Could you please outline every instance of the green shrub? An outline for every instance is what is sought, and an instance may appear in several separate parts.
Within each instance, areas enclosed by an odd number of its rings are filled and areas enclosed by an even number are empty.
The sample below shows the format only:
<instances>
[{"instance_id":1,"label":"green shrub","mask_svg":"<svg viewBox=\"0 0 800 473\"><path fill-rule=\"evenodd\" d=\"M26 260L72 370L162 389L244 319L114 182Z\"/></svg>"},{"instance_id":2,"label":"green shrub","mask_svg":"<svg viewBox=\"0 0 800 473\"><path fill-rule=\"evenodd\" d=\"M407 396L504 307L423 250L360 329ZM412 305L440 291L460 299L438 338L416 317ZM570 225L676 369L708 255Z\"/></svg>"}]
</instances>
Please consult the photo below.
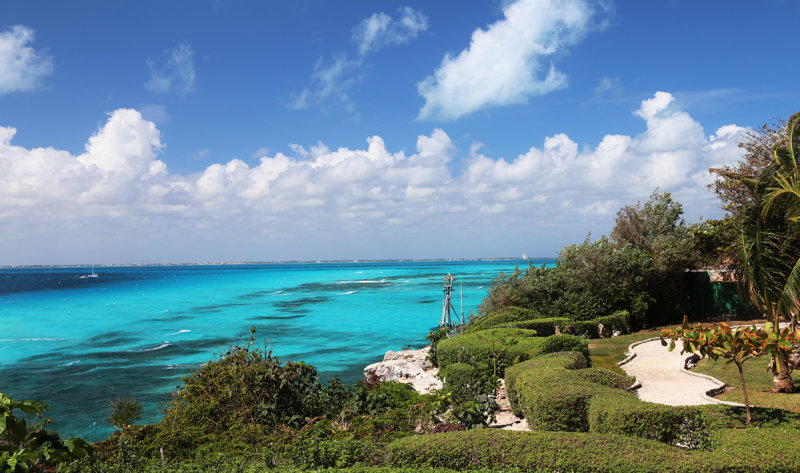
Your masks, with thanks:
<instances>
[{"instance_id":1,"label":"green shrub","mask_svg":"<svg viewBox=\"0 0 800 473\"><path fill-rule=\"evenodd\" d=\"M536 337L536 332L531 330L511 329L491 329L489 330L456 336L439 342L438 351L438 362L440 369L447 369L448 365L455 363L466 363L471 365L482 373L502 376L506 368L511 365L518 356L528 353L533 354L537 353L540 345L544 339Z\"/></svg>"},{"instance_id":2,"label":"green shrub","mask_svg":"<svg viewBox=\"0 0 800 473\"><path fill-rule=\"evenodd\" d=\"M555 335L547 337L536 337L536 332L531 330L517 329L490 329L484 331L456 336L440 342L438 350L439 363L440 369L446 370L449 365L455 363L465 363L471 365L479 372L486 375L504 376L505 370L516 363L541 355L555 352L576 350L588 354L588 344L585 339L568 335Z\"/></svg>"},{"instance_id":3,"label":"green shrub","mask_svg":"<svg viewBox=\"0 0 800 473\"><path fill-rule=\"evenodd\" d=\"M496 326L496 328L510 328L531 329L536 330L540 336L547 336L555 334L555 327L558 326L563 330L567 325L572 327L575 335L590 338L599 338L599 328L598 326L601 322L608 334L616 330L622 333L628 333L630 330L630 314L623 310L608 316L598 317L590 320L582 321L577 321L564 317L553 317L503 323Z\"/></svg>"},{"instance_id":4,"label":"green shrub","mask_svg":"<svg viewBox=\"0 0 800 473\"><path fill-rule=\"evenodd\" d=\"M486 375L471 365L464 363L452 363L439 372L439 377L444 380L443 390L449 392L454 403L461 403L470 400L487 391L488 380Z\"/></svg>"},{"instance_id":5,"label":"green shrub","mask_svg":"<svg viewBox=\"0 0 800 473\"><path fill-rule=\"evenodd\" d=\"M589 412L592 399L599 395L636 397L623 390L631 384L631 377L622 376L603 370L586 368L587 363L584 356L577 352L562 352L539 357L513 367L508 370L506 379L509 401L514 412L525 417L531 429L555 431L590 431L590 419Z\"/></svg>"},{"instance_id":6,"label":"green shrub","mask_svg":"<svg viewBox=\"0 0 800 473\"><path fill-rule=\"evenodd\" d=\"M617 373L605 368L587 368L583 369L575 370L575 374L581 378L595 384L616 389L625 390L629 388L635 381L635 377Z\"/></svg>"},{"instance_id":7,"label":"green shrub","mask_svg":"<svg viewBox=\"0 0 800 473\"><path fill-rule=\"evenodd\" d=\"M335 468L348 468L357 464L376 465L382 461L382 450L380 446L372 442L352 439L343 439L341 440L328 440L304 442L296 442L283 452L283 457L297 467L304 469Z\"/></svg>"},{"instance_id":8,"label":"green shrub","mask_svg":"<svg viewBox=\"0 0 800 473\"><path fill-rule=\"evenodd\" d=\"M428 333L426 338L430 343L430 349L426 360L431 363L434 367L438 367L438 363L437 350L439 341L447 338L451 334L451 329L447 327L439 327L439 328Z\"/></svg>"},{"instance_id":9,"label":"green shrub","mask_svg":"<svg viewBox=\"0 0 800 473\"><path fill-rule=\"evenodd\" d=\"M385 412L391 409L404 408L422 402L422 396L409 384L396 381L386 381L378 384L370 389L362 384L358 384L355 389L357 400L355 408L358 412L368 413L372 415Z\"/></svg>"},{"instance_id":10,"label":"green shrub","mask_svg":"<svg viewBox=\"0 0 800 473\"><path fill-rule=\"evenodd\" d=\"M634 396L614 393L611 395L597 395L591 399L588 413L591 432L610 433L641 437L691 449L706 450L711 447L711 438L706 416L706 408L694 406L672 406L643 402Z\"/></svg>"},{"instance_id":11,"label":"green shrub","mask_svg":"<svg viewBox=\"0 0 800 473\"><path fill-rule=\"evenodd\" d=\"M548 382L567 370L575 370L587 367L587 360L582 354L574 352L567 352L563 353L556 353L538 357L516 365L507 370L505 377L508 398L513 412L520 417L526 415L528 397L536 392L544 383Z\"/></svg>"},{"instance_id":12,"label":"green shrub","mask_svg":"<svg viewBox=\"0 0 800 473\"><path fill-rule=\"evenodd\" d=\"M718 424L719 412L708 417L709 407L676 407L642 402L634 394L626 392L626 388L632 384L633 378L602 369L587 368L583 355L574 352L554 354L533 359L510 368L506 376L509 400L515 413L525 416L531 429L558 431L587 431L640 437L693 449L708 449L710 444L709 421Z\"/></svg>"},{"instance_id":13,"label":"green shrub","mask_svg":"<svg viewBox=\"0 0 800 473\"><path fill-rule=\"evenodd\" d=\"M544 338L539 348L538 354L545 354L563 352L580 352L588 361L589 355L588 343L585 338L564 334L560 335L554 335Z\"/></svg>"},{"instance_id":14,"label":"green shrub","mask_svg":"<svg viewBox=\"0 0 800 473\"><path fill-rule=\"evenodd\" d=\"M606 333L610 335L614 330L627 334L630 330L630 315L628 311L622 310L607 316L597 317L593 319L585 321L574 321L569 323L573 328L575 335L582 336L589 338L599 338L599 324L603 324Z\"/></svg>"},{"instance_id":15,"label":"green shrub","mask_svg":"<svg viewBox=\"0 0 800 473\"><path fill-rule=\"evenodd\" d=\"M0 473L12 473L34 471L54 471L59 462L68 462L89 455L93 449L81 438L61 439L60 435L54 431L45 429L50 420L43 416L49 407L41 402L27 400L17 401L0 392Z\"/></svg>"},{"instance_id":16,"label":"green shrub","mask_svg":"<svg viewBox=\"0 0 800 473\"><path fill-rule=\"evenodd\" d=\"M538 472L606 473L613 472L640 473L648 472L681 473L792 473L800 471L800 454L795 446L800 431L791 429L727 429L713 433L712 451L691 451L642 438L596 433L530 431L526 432L482 430L408 437L391 442L387 448L387 464L391 466L426 468L446 467L458 470L472 470L482 468L501 470L515 469Z\"/></svg>"},{"instance_id":17,"label":"green shrub","mask_svg":"<svg viewBox=\"0 0 800 473\"><path fill-rule=\"evenodd\" d=\"M134 399L122 398L110 402L111 414L106 420L108 422L113 426L119 429L123 428L126 426L133 424L140 419L143 408L143 406Z\"/></svg>"},{"instance_id":18,"label":"green shrub","mask_svg":"<svg viewBox=\"0 0 800 473\"><path fill-rule=\"evenodd\" d=\"M516 432L484 429L480 430L403 438L388 444L387 465L422 468L445 467L460 470L491 468L500 470L515 469L538 472L553 471L580 473L587 472L613 472L624 471L628 473L666 471L683 471L678 468L690 457L687 452L652 441L608 435L556 432Z\"/></svg>"},{"instance_id":19,"label":"green shrub","mask_svg":"<svg viewBox=\"0 0 800 473\"><path fill-rule=\"evenodd\" d=\"M539 336L549 336L555 334L555 326L564 327L571 324L571 322L568 318L562 317L548 317L550 318L545 318L506 323L497 326L497 328L514 328L535 330Z\"/></svg>"},{"instance_id":20,"label":"green shrub","mask_svg":"<svg viewBox=\"0 0 800 473\"><path fill-rule=\"evenodd\" d=\"M467 329L466 333L472 333L488 329L497 327L504 324L536 319L543 317L536 310L527 308L515 307L507 307L500 310L475 319L471 321Z\"/></svg>"}]
</instances>

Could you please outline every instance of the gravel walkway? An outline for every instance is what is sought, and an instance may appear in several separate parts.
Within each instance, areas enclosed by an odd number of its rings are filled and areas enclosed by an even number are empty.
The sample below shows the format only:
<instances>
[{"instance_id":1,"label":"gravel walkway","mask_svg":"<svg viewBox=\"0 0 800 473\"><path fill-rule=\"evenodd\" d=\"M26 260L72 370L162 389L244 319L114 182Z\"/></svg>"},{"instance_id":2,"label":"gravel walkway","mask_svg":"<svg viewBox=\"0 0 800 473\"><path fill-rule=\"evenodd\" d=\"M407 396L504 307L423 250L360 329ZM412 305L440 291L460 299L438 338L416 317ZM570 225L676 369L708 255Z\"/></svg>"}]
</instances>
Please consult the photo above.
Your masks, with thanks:
<instances>
[{"instance_id":1,"label":"gravel walkway","mask_svg":"<svg viewBox=\"0 0 800 473\"><path fill-rule=\"evenodd\" d=\"M690 354L680 354L682 348L679 343L671 353L667 347L662 346L659 339L652 339L632 344L629 348L629 358L620 363L620 367L628 374L635 377L641 385L637 392L640 399L649 402L671 405L697 405L719 403L737 405L710 397L707 393L724 390L725 384L713 377L685 370L683 365Z\"/></svg>"}]
</instances>

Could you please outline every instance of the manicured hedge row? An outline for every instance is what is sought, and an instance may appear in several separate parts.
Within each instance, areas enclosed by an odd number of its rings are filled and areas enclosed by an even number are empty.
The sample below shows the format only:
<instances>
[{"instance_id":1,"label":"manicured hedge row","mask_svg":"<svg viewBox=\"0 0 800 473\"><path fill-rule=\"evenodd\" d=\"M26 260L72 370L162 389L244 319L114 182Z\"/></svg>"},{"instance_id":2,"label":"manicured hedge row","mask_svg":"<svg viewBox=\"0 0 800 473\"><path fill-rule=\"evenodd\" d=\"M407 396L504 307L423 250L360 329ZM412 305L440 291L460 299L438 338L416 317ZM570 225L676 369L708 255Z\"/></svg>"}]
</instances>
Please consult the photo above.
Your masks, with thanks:
<instances>
[{"instance_id":1,"label":"manicured hedge row","mask_svg":"<svg viewBox=\"0 0 800 473\"><path fill-rule=\"evenodd\" d=\"M643 439L596 434L582 434L559 432L518 432L483 429L470 431L402 438L388 445L387 464L393 466L445 467L461 470L485 468L508 469L520 469L524 471L599 472L622 472L631 473L660 471L653 467L660 464L681 463L689 458L689 454L680 449ZM643 452L648 452L645 459Z\"/></svg>"},{"instance_id":2,"label":"manicured hedge row","mask_svg":"<svg viewBox=\"0 0 800 473\"><path fill-rule=\"evenodd\" d=\"M564 317L538 318L508 321L508 317L505 311L515 309L512 313L516 315L521 315L524 309L510 308L495 314L490 314L470 328L467 333L473 333L490 328L509 328L534 329L541 336L551 335L555 333L555 327L559 326L562 330L567 326L572 326L575 335L590 338L599 338L599 324L603 324L607 336L616 331L623 333L628 333L630 329L630 314L626 311L619 311L607 316L598 317L587 321L574 321Z\"/></svg>"},{"instance_id":3,"label":"manicured hedge row","mask_svg":"<svg viewBox=\"0 0 800 473\"><path fill-rule=\"evenodd\" d=\"M536 319L517 322L505 323L498 326L498 328L516 328L536 330L540 336L549 336L555 334L555 326L565 327L572 322L567 318L561 317L551 317L549 318Z\"/></svg>"},{"instance_id":4,"label":"manicured hedge row","mask_svg":"<svg viewBox=\"0 0 800 473\"><path fill-rule=\"evenodd\" d=\"M472 322L467 329L466 333L474 333L480 331L498 327L500 325L515 322L537 319L543 316L533 309L514 307L508 307L501 310L479 318Z\"/></svg>"},{"instance_id":5,"label":"manicured hedge row","mask_svg":"<svg viewBox=\"0 0 800 473\"><path fill-rule=\"evenodd\" d=\"M707 418L709 410L708 406L672 406L643 402L634 396L614 394L604 394L596 395L590 400L588 414L589 428L590 432L620 434L645 438L692 449L707 450L711 445L711 435Z\"/></svg>"},{"instance_id":6,"label":"manicured hedge row","mask_svg":"<svg viewBox=\"0 0 800 473\"><path fill-rule=\"evenodd\" d=\"M640 437L694 449L708 449L711 441L709 424L720 425L720 419L725 417L720 406L676 407L643 402L625 389L633 383L634 378L602 369L586 368L586 359L578 353L557 353L530 360L510 368L506 374L508 397L514 412L527 418L528 424L532 429L554 431L587 431Z\"/></svg>"},{"instance_id":7,"label":"manicured hedge row","mask_svg":"<svg viewBox=\"0 0 800 473\"><path fill-rule=\"evenodd\" d=\"M403 438L388 444L387 465L420 468L445 467L457 470L469 470L483 468L545 472L556 471L582 473L610 472L741 473L751 472L774 473L795 473L800 470L800 453L795 446L800 431L781 429L725 429L714 433L713 451L692 451L641 438L594 433L560 432L518 432L487 429Z\"/></svg>"},{"instance_id":8,"label":"manicured hedge row","mask_svg":"<svg viewBox=\"0 0 800 473\"><path fill-rule=\"evenodd\" d=\"M610 336L613 331L618 331L622 333L628 333L630 330L630 316L629 311L619 311L607 316L602 316L586 321L575 321L570 323L578 336L584 336L588 338L599 338L598 328L599 324L603 324L605 330L607 335L605 336Z\"/></svg>"},{"instance_id":9,"label":"manicured hedge row","mask_svg":"<svg viewBox=\"0 0 800 473\"><path fill-rule=\"evenodd\" d=\"M437 357L439 369L446 370L449 365L455 363L465 363L471 365L482 372L496 373L501 377L506 367L511 366L517 357L527 353L537 353L543 338L536 337L536 332L531 330L511 329L493 329L476 333L464 334L439 341L437 349Z\"/></svg>"},{"instance_id":10,"label":"manicured hedge row","mask_svg":"<svg viewBox=\"0 0 800 473\"><path fill-rule=\"evenodd\" d=\"M506 375L506 381L509 401L514 412L525 417L531 429L555 431L589 431L589 402L595 395L618 393L622 396L632 396L623 390L633 382L629 377L585 367L587 363L583 354L572 352L564 352L535 358L510 368Z\"/></svg>"},{"instance_id":11,"label":"manicured hedge row","mask_svg":"<svg viewBox=\"0 0 800 473\"><path fill-rule=\"evenodd\" d=\"M440 341L437 348L437 357L439 369L446 370L449 365L455 363L465 363L471 365L482 373L503 376L506 368L519 361L543 354L564 351L580 351L588 354L588 344L585 339L568 335L564 335L545 337L536 337L536 332L531 330L517 329L492 329L479 332L460 335Z\"/></svg>"}]
</instances>

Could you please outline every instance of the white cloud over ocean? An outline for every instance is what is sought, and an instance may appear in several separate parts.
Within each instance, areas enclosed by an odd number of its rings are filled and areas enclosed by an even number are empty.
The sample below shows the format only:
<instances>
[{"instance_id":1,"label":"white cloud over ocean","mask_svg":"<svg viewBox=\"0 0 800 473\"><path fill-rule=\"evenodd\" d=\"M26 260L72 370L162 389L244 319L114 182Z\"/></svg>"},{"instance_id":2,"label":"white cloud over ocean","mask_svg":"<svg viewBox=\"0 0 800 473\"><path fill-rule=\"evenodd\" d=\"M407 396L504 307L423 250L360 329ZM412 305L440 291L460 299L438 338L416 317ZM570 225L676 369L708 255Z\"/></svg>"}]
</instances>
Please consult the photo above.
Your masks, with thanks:
<instances>
[{"instance_id":1,"label":"white cloud over ocean","mask_svg":"<svg viewBox=\"0 0 800 473\"><path fill-rule=\"evenodd\" d=\"M472 34L469 46L454 57L446 54L438 69L417 84L419 94L424 97L425 103L419 112L418 119L453 120L485 107L527 103L529 98L549 93L567 86L567 76L556 69L552 61L555 56L583 39L589 31L599 26L597 9L589 0L518 0L503 7L504 18L484 29L476 29Z\"/></svg>"},{"instance_id":2,"label":"white cloud over ocean","mask_svg":"<svg viewBox=\"0 0 800 473\"><path fill-rule=\"evenodd\" d=\"M743 129L731 124L706 135L701 124L683 110L673 110L673 96L659 91L636 111L646 128L636 136L608 134L597 145L581 147L565 133L553 135L512 159L485 156L477 144L455 165L459 153L453 141L442 128L417 138L414 152L388 150L381 136L369 136L361 149L292 146L293 153L264 155L255 166L239 159L212 164L197 173L173 174L158 156L164 147L157 126L132 109L116 109L78 155L52 148L26 148L13 145L14 127L0 128L0 253L22 259L3 263L32 263L44 240L69 248L98 245L103 248L129 248L130 256L115 254L118 261L138 261L145 255L164 260L157 251L180 252L171 260L186 261L195 258L190 247L200 248L205 240L225 260L239 253L219 251L229 246L248 253L250 260L281 257L255 251L272 245L279 253L281 241L307 245L309 251L324 252L323 241L356 246L363 252L374 246L403 249L403 241L413 237L415 248L447 249L447 239L469 234L476 257L496 254L490 243L502 233L529 232L528 238L547 238L546 224L574 221L609 224L616 209L628 202L646 199L655 186L674 193L691 215L712 212L717 204L703 186L710 181L707 168L739 158L737 142ZM91 235L117 234L114 241L92 239ZM34 242L25 253L26 241ZM567 242L553 241L555 248Z\"/></svg>"},{"instance_id":3,"label":"white cloud over ocean","mask_svg":"<svg viewBox=\"0 0 800 473\"><path fill-rule=\"evenodd\" d=\"M31 91L40 87L42 79L53 72L53 63L51 57L45 52L34 49L31 45L34 40L35 33L33 29L23 25L16 25L5 31L0 31L0 94L22 91Z\"/></svg>"}]
</instances>

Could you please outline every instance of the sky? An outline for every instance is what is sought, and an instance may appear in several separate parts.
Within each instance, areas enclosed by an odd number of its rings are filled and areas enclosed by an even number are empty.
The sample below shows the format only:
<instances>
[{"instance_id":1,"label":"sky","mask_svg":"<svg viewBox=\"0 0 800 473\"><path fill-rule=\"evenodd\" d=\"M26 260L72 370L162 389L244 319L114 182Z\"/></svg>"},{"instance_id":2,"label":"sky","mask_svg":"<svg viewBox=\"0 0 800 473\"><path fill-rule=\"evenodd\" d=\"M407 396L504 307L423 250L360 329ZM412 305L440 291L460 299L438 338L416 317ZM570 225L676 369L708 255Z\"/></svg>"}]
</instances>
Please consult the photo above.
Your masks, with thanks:
<instances>
[{"instance_id":1,"label":"sky","mask_svg":"<svg viewBox=\"0 0 800 473\"><path fill-rule=\"evenodd\" d=\"M800 111L800 63L793 59L798 1L491 0L487 1L302 0L0 1L0 265L149 263L358 259L477 258L527 255L553 258L561 247L609 233L620 206L646 200L656 187L683 203L687 222L722 216L718 201L708 189L709 168L738 161L743 133Z\"/></svg>"}]
</instances>

